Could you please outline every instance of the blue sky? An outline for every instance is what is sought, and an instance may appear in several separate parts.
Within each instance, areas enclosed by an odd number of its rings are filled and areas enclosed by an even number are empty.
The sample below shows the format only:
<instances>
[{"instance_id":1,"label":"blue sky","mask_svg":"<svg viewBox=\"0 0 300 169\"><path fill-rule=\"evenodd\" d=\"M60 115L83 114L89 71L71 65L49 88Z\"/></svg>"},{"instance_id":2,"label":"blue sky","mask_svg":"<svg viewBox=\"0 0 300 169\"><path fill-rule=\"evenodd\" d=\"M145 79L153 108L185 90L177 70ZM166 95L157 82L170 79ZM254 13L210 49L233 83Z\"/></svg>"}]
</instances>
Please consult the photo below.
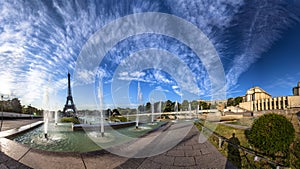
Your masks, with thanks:
<instances>
[{"instance_id":1,"label":"blue sky","mask_svg":"<svg viewBox=\"0 0 300 169\"><path fill-rule=\"evenodd\" d=\"M299 65L300 61L300 1L292 1L256 0L252 1L236 0L220 0L216 1L198 0L187 1L181 0L175 1L171 0L161 1L157 0L89 1L60 2L56 0L48 1L16 1L12 3L5 0L0 2L0 93L20 98L23 104L35 106L46 109L62 109L66 100L67 88L67 72L72 73L72 80L74 100L78 109L96 109L98 102L98 76L102 78L104 107L129 106L134 107L137 103L137 82L140 81L143 98L143 102L168 99L181 102L183 98L191 100L198 99L211 99L211 82L207 71L207 67L189 46L175 38L159 34L148 33L137 35L121 40L108 51L94 72L87 70L77 71L76 67L78 59L84 46L97 31L113 21L132 14L147 12L158 12L170 14L191 23L203 32L215 49L222 64L226 81L226 98L244 95L247 89L254 86L260 86L273 96L292 95L291 91L300 79ZM154 67L132 72L119 69L124 65L134 66L142 64L133 60L135 54L151 48L161 52L156 55L143 58L143 62L166 62L174 65L175 70L164 67ZM131 105L113 105L116 100L125 96L117 91L112 85L116 79L126 81L130 86L125 92L130 101ZM84 83L76 83L76 75L84 79ZM185 82L184 88L189 92L187 94L180 86L181 80ZM86 57L86 62L93 62ZM176 27L170 27L168 29L176 29Z\"/></svg>"}]
</instances>

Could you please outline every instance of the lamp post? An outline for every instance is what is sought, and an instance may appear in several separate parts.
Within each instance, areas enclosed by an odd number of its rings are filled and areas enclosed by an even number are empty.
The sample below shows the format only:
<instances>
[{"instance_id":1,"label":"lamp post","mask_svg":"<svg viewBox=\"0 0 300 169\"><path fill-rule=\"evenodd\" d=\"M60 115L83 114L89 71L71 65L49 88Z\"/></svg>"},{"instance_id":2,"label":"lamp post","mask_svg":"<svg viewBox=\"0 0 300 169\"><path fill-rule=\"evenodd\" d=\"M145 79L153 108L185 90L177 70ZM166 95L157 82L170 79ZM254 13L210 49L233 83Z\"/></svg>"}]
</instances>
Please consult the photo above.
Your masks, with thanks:
<instances>
[{"instance_id":1,"label":"lamp post","mask_svg":"<svg viewBox=\"0 0 300 169\"><path fill-rule=\"evenodd\" d=\"M1 122L0 131L2 131L3 119L3 113L4 109L3 111L4 104L3 99L3 95L1 95L1 99L2 103L1 108L2 109Z\"/></svg>"},{"instance_id":2,"label":"lamp post","mask_svg":"<svg viewBox=\"0 0 300 169\"><path fill-rule=\"evenodd\" d=\"M13 95L5 94L6 95L2 94L1 95L1 100L2 104L1 109L1 118L0 131L2 131L3 122L4 110L4 99L8 100L11 98L9 97Z\"/></svg>"}]
</instances>

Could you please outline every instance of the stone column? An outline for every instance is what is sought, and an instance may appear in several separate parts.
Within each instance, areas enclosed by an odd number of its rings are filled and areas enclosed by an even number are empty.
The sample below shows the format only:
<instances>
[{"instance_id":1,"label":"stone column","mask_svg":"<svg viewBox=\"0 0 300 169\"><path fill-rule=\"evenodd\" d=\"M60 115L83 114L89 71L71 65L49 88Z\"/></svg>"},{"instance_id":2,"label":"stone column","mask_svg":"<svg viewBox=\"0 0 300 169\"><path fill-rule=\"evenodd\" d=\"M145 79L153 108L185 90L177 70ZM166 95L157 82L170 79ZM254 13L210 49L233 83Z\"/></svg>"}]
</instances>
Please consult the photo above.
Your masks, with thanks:
<instances>
[{"instance_id":1,"label":"stone column","mask_svg":"<svg viewBox=\"0 0 300 169\"><path fill-rule=\"evenodd\" d=\"M269 101L269 99L265 99L265 106L266 104L265 110L268 110L269 109L268 105Z\"/></svg>"},{"instance_id":2,"label":"stone column","mask_svg":"<svg viewBox=\"0 0 300 169\"><path fill-rule=\"evenodd\" d=\"M278 106L278 107L276 108L281 109L281 97L279 97L277 98Z\"/></svg>"},{"instance_id":3,"label":"stone column","mask_svg":"<svg viewBox=\"0 0 300 169\"><path fill-rule=\"evenodd\" d=\"M262 99L261 102L261 106L262 104L261 109L264 110L265 110L265 105L264 107L265 101L265 99Z\"/></svg>"},{"instance_id":4,"label":"stone column","mask_svg":"<svg viewBox=\"0 0 300 169\"><path fill-rule=\"evenodd\" d=\"M273 110L272 102L272 98L270 98L269 101L270 105L269 110Z\"/></svg>"},{"instance_id":5,"label":"stone column","mask_svg":"<svg viewBox=\"0 0 300 169\"><path fill-rule=\"evenodd\" d=\"M274 109L278 109L277 104L277 98L272 99L274 100L274 105L273 109L276 110Z\"/></svg>"},{"instance_id":6,"label":"stone column","mask_svg":"<svg viewBox=\"0 0 300 169\"><path fill-rule=\"evenodd\" d=\"M283 109L287 109L286 108L285 102L287 98L285 97L283 97Z\"/></svg>"}]
</instances>

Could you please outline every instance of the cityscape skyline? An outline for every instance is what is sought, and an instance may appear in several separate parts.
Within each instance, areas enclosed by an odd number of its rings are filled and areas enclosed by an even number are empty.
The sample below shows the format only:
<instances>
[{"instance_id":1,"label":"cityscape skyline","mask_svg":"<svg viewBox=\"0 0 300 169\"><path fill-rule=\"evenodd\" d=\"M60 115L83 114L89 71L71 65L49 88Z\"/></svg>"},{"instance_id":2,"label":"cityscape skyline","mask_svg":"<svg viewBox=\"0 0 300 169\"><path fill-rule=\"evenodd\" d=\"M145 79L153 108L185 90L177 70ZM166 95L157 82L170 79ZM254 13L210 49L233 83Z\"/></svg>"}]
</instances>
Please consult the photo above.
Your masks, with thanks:
<instances>
[{"instance_id":1,"label":"cityscape skyline","mask_svg":"<svg viewBox=\"0 0 300 169\"><path fill-rule=\"evenodd\" d=\"M211 78L206 70L214 64L205 65L202 59L185 43L173 37L160 34L148 33L138 34L121 40L108 51L94 72L86 70L79 71L76 69L78 58L81 54L82 49L93 35L107 25L125 16L147 12L155 12L167 14L180 18L196 26L209 40L214 47L222 65L226 82L226 98L241 96L245 95L246 90L254 86L258 86L274 96L292 95L292 89L300 79L300 73L297 69L300 62L300 3L296 1L280 2L267 1L263 2L257 1L246 2L242 0L208 2L196 1L187 2L183 1L125 1L121 2L109 1L85 1L63 2L54 0L45 2L33 1L11 3L7 1L0 2L1 13L0 22L0 88L0 94L8 94L21 99L22 104L34 106L45 109L63 109L67 95L67 72L71 72L73 98L78 109L98 109L97 93L99 78L103 84L104 107L114 108L121 105L114 105L114 99L111 92L118 92L111 87L114 80L121 80L129 82L128 97L132 105L123 105L127 107L137 105L137 84L140 82L144 103L153 100L169 100L182 102L183 98L190 100L211 100ZM160 54L142 58L144 62L150 62L154 60L173 63L175 67L181 67L171 74L164 68L159 67L146 68L139 71L127 71L115 72L124 64L130 67L138 63L134 58L134 54L151 49L156 49ZM180 88L180 83L174 74L185 79L185 89ZM85 79L84 83L78 83L78 77ZM178 70L187 71L191 73L181 72L175 72ZM167 28L163 27L162 29L176 29L175 27ZM189 90L186 95L183 90ZM119 32L112 32L113 36Z\"/></svg>"}]
</instances>

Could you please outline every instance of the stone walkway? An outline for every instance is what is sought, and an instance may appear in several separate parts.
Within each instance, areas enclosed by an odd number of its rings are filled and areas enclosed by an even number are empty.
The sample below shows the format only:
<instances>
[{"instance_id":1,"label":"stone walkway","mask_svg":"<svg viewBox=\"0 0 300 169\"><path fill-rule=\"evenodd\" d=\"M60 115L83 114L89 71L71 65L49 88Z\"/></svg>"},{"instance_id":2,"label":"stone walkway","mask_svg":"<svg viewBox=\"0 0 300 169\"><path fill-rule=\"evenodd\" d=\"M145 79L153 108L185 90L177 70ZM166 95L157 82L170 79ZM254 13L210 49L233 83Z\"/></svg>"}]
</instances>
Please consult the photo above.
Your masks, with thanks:
<instances>
[{"instance_id":1,"label":"stone walkway","mask_svg":"<svg viewBox=\"0 0 300 169\"><path fill-rule=\"evenodd\" d=\"M198 143L199 137L199 131L194 126L183 141L173 148L166 152L152 157L144 158L137 158L130 159L125 162L115 169L149 169L149 168L154 169L181 169L185 168L189 169L212 168L237 168L229 162L227 160L211 143L207 142L202 143Z\"/></svg>"},{"instance_id":2,"label":"stone walkway","mask_svg":"<svg viewBox=\"0 0 300 169\"><path fill-rule=\"evenodd\" d=\"M2 131L9 130L9 129L18 128L25 125L33 123L44 119L38 118L35 119L23 119L7 120L3 120L2 129Z\"/></svg>"},{"instance_id":3,"label":"stone walkway","mask_svg":"<svg viewBox=\"0 0 300 169\"><path fill-rule=\"evenodd\" d=\"M96 152L82 153L55 153L32 149L5 138L0 138L0 146L1 150L0 155L0 169L13 168L58 168L73 168L104 169L152 169L182 169L184 168L189 169L212 168L235 168L224 156L220 154L216 148L208 142L198 143L199 137L199 131L194 127L193 127L179 144L165 152L151 157L137 158L127 158L112 154L105 150L101 150ZM173 124L172 126L155 132L161 132L159 137L153 138L147 146L141 146L145 151L154 150L162 140L169 142L166 138L173 130L181 131L181 128Z\"/></svg>"}]
</instances>

